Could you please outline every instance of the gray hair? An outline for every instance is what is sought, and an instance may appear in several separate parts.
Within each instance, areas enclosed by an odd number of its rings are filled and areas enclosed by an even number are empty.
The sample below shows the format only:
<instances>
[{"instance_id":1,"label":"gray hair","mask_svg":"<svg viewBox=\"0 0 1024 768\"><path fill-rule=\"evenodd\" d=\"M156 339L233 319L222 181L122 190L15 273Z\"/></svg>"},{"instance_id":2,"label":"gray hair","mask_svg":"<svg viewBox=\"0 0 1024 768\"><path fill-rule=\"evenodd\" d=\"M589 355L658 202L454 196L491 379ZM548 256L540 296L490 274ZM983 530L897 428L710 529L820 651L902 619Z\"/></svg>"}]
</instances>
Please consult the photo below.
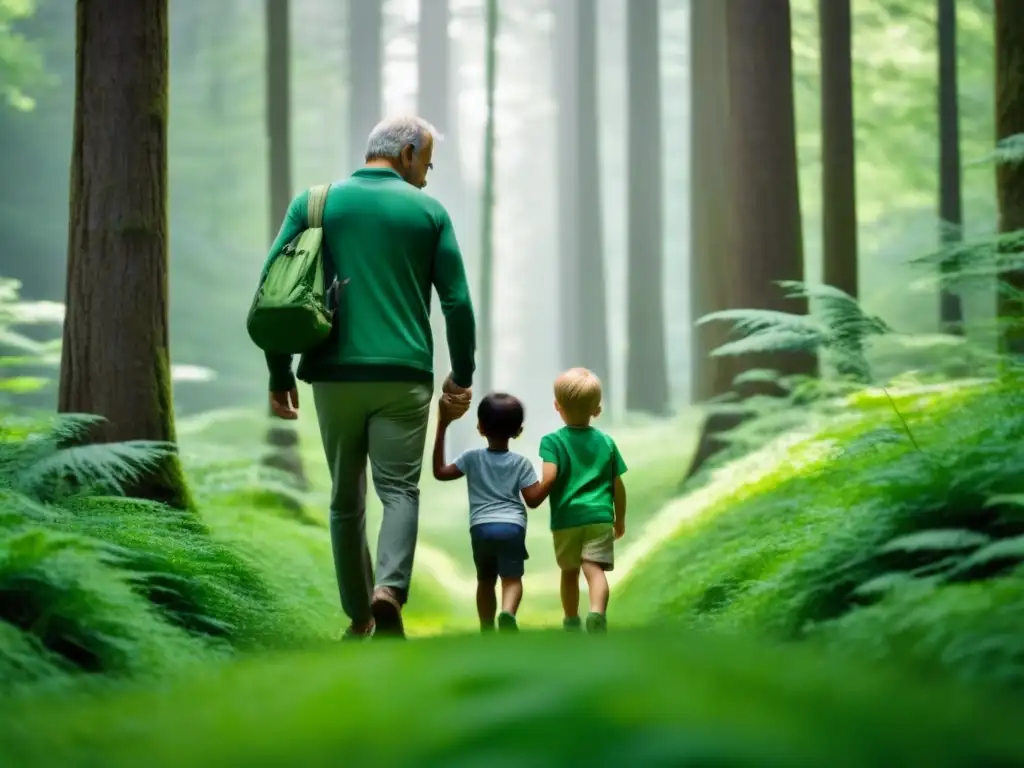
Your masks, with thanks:
<instances>
[{"instance_id":1,"label":"gray hair","mask_svg":"<svg viewBox=\"0 0 1024 768\"><path fill-rule=\"evenodd\" d=\"M365 160L384 158L394 159L398 157L405 146L412 145L417 152L424 146L428 134L436 143L444 138L434 126L422 118L415 116L400 116L385 119L377 124L371 131L368 138Z\"/></svg>"}]
</instances>

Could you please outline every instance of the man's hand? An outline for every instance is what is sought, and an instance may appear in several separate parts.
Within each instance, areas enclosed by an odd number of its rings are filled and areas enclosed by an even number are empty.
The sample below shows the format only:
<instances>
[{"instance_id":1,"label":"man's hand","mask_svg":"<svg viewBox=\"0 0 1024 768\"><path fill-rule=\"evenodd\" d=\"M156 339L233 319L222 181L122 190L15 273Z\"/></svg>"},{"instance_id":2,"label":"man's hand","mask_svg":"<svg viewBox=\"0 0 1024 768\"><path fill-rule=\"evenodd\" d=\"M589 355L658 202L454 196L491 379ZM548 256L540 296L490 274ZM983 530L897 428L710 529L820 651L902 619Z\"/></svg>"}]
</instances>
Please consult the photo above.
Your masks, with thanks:
<instances>
[{"instance_id":1,"label":"man's hand","mask_svg":"<svg viewBox=\"0 0 1024 768\"><path fill-rule=\"evenodd\" d=\"M289 391L273 392L269 392L271 411L275 417L287 420L296 420L298 416L299 401L297 388L293 388Z\"/></svg>"},{"instance_id":2,"label":"man's hand","mask_svg":"<svg viewBox=\"0 0 1024 768\"><path fill-rule=\"evenodd\" d=\"M449 423L462 417L469 409L472 399L472 389L460 387L452 380L450 373L442 385L442 396L439 404L442 417Z\"/></svg>"},{"instance_id":3,"label":"man's hand","mask_svg":"<svg viewBox=\"0 0 1024 768\"><path fill-rule=\"evenodd\" d=\"M625 520L614 521L613 529L614 533L614 537L616 540L620 539L624 536L625 532Z\"/></svg>"},{"instance_id":4,"label":"man's hand","mask_svg":"<svg viewBox=\"0 0 1024 768\"><path fill-rule=\"evenodd\" d=\"M472 387L464 388L459 386L453 381L451 373L446 378L443 384L442 391L445 394L452 396L458 396L465 397L467 401L472 399Z\"/></svg>"}]
</instances>

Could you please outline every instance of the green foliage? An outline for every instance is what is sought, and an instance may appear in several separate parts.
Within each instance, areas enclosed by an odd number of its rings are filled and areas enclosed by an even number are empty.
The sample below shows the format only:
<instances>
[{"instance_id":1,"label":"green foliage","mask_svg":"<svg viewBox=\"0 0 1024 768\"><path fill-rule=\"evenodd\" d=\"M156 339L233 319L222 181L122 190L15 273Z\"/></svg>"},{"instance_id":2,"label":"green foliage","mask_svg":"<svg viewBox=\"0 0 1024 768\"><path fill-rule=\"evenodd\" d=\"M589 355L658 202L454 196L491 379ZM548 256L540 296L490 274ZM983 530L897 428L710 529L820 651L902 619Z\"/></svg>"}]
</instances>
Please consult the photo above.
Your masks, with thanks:
<instances>
[{"instance_id":1,"label":"green foliage","mask_svg":"<svg viewBox=\"0 0 1024 768\"><path fill-rule=\"evenodd\" d=\"M25 111L33 109L35 103L29 94L32 90L48 84L49 80L45 72L42 55L38 47L17 31L17 24L31 17L35 11L35 0L0 0L0 96L14 109Z\"/></svg>"},{"instance_id":2,"label":"green foliage","mask_svg":"<svg viewBox=\"0 0 1024 768\"><path fill-rule=\"evenodd\" d=\"M727 490L691 524L662 546L624 584L615 604L638 621L673 615L692 626L761 633L784 639L819 638L848 655L896 656L929 670L945 669L964 678L1008 685L1024 682L1024 570L1024 513L1018 501L1023 487L1019 469L1024 459L1024 390L1020 376L1012 374L987 383L908 390L898 387L880 398L847 397L845 415L806 421L804 441L786 452L772 444L762 449L768 468L759 475L734 475L727 466L719 470ZM882 404L890 395L907 426Z\"/></svg>"},{"instance_id":3,"label":"green foliage","mask_svg":"<svg viewBox=\"0 0 1024 768\"><path fill-rule=\"evenodd\" d=\"M685 766L824 766L878 768L917 765L939 768L1018 764L1024 757L1019 731L1020 703L987 700L962 688L883 673L851 663L837 664L813 654L701 636L650 630L616 632L599 641L557 632L524 633L514 638L451 637L404 644L372 644L358 648L246 661L209 675L147 691L133 690L96 697L41 698L0 705L0 762L28 768L48 766L255 766L347 764L432 767L521 765L545 768L583 763L600 768ZM373 738L383 724L397 724L401 738Z\"/></svg>"},{"instance_id":4,"label":"green foliage","mask_svg":"<svg viewBox=\"0 0 1024 768\"><path fill-rule=\"evenodd\" d=\"M117 444L65 447L98 421L93 417L70 415L39 421L8 419L0 425L0 633L0 678L6 688L78 671L111 675L160 675L189 662L245 648L280 646L310 638L310 622L302 620L303 595L288 603L288 596L268 586L254 559L212 535L201 519L153 503L120 497L121 489L168 453L170 446L139 441Z\"/></svg>"}]
</instances>

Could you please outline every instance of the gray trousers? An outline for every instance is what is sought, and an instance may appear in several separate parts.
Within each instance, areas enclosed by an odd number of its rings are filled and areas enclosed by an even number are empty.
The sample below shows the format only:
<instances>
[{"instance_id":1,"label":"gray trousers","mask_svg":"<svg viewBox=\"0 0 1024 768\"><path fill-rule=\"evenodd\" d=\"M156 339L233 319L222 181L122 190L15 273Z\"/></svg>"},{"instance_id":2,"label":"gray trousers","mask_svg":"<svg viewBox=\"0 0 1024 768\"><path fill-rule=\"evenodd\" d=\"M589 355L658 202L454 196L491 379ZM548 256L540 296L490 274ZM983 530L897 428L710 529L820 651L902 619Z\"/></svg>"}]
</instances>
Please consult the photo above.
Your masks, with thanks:
<instances>
[{"instance_id":1,"label":"gray trousers","mask_svg":"<svg viewBox=\"0 0 1024 768\"><path fill-rule=\"evenodd\" d=\"M326 382L313 384L314 402L324 450L331 477L330 528L334 561L342 608L353 623L368 621L373 588L386 586L395 590L403 604L408 596L418 532L419 484L426 434L433 391L430 384L403 382ZM384 508L378 540L375 579L366 533L365 499L366 493L366 468L368 459L376 492Z\"/></svg>"}]
</instances>

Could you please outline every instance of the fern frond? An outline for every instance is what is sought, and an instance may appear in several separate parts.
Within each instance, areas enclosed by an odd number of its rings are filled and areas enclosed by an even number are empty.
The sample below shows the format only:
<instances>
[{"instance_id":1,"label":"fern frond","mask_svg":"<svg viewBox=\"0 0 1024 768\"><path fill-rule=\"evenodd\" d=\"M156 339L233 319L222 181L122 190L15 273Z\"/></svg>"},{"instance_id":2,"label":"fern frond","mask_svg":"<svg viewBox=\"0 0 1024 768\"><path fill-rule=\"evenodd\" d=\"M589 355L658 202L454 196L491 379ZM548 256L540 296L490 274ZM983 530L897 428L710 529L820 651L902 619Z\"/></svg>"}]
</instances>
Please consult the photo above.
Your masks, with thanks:
<instances>
[{"instance_id":1,"label":"fern frond","mask_svg":"<svg viewBox=\"0 0 1024 768\"><path fill-rule=\"evenodd\" d=\"M61 494L62 487L69 482L75 487L85 487L94 493L123 494L126 485L138 481L174 452L174 444L152 441L127 441L119 443L105 443L76 446L60 450L32 465L17 480L16 487L25 492L43 498Z\"/></svg>"},{"instance_id":2,"label":"fern frond","mask_svg":"<svg viewBox=\"0 0 1024 768\"><path fill-rule=\"evenodd\" d=\"M816 351L826 343L828 336L816 329L792 327L794 328L778 328L761 330L739 339L723 344L712 351L711 356L718 357L748 354L783 352L803 352Z\"/></svg>"},{"instance_id":3,"label":"fern frond","mask_svg":"<svg viewBox=\"0 0 1024 768\"><path fill-rule=\"evenodd\" d=\"M968 530L954 529L933 529L920 531L893 539L886 543L878 549L879 554L899 552L944 552L974 549L989 543L991 540L989 536Z\"/></svg>"},{"instance_id":4,"label":"fern frond","mask_svg":"<svg viewBox=\"0 0 1024 768\"><path fill-rule=\"evenodd\" d=\"M779 329L825 333L827 330L815 318L804 315L773 310L757 309L726 309L707 314L698 319L697 326L717 321L732 322L734 332L750 334L762 331Z\"/></svg>"}]
</instances>

